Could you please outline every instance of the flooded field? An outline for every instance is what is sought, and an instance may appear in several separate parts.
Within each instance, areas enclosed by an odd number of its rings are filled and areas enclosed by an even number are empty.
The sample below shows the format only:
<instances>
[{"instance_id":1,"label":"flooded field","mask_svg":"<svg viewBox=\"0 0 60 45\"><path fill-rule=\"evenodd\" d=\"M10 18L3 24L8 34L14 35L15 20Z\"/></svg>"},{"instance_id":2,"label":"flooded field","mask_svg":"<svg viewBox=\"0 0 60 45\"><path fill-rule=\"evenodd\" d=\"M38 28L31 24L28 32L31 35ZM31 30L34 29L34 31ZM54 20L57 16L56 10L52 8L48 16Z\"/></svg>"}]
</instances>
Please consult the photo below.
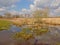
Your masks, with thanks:
<instances>
[{"instance_id":1,"label":"flooded field","mask_svg":"<svg viewBox=\"0 0 60 45\"><path fill-rule=\"evenodd\" d=\"M36 42L36 43L36 45L39 45L37 44L42 45L56 45L56 43L60 43L60 27L59 29L60 26L52 26L54 27L50 26L49 27L49 32L48 32L45 34L35 38L38 39L37 41L38 42L35 41L33 40L32 40L34 44L35 42ZM21 30L21 28L14 25L12 25L9 30L6 30L0 31L0 45L19 45L19 41L15 40L12 39L11 36L13 34L16 32L22 31ZM23 44L21 45L26 45L24 44ZM31 41L29 42L32 43ZM24 42L23 41L23 43L24 43ZM32 45L33 45L33 44L32 44Z\"/></svg>"},{"instance_id":2,"label":"flooded field","mask_svg":"<svg viewBox=\"0 0 60 45\"><path fill-rule=\"evenodd\" d=\"M60 0L0 0L0 45L60 45Z\"/></svg>"},{"instance_id":3,"label":"flooded field","mask_svg":"<svg viewBox=\"0 0 60 45\"><path fill-rule=\"evenodd\" d=\"M0 31L0 45L13 45L14 43L14 41L11 37L14 33L20 31L21 29L20 28L15 26L16 25L12 25L9 30L6 30Z\"/></svg>"}]
</instances>

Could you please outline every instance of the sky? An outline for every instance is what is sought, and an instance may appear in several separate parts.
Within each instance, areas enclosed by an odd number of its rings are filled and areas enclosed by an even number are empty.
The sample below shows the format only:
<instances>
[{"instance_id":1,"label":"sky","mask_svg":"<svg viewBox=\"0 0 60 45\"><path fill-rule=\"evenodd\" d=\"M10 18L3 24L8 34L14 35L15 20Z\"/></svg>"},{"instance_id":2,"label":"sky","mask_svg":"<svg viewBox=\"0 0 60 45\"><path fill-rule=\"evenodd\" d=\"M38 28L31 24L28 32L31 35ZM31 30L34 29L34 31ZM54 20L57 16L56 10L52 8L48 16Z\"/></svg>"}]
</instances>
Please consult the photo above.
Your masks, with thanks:
<instances>
[{"instance_id":1,"label":"sky","mask_svg":"<svg viewBox=\"0 0 60 45\"><path fill-rule=\"evenodd\" d=\"M43 9L47 7L50 9L50 13L49 11L51 17L52 16L60 16L60 0L0 0L0 14L4 14L6 12L10 12L12 14L18 14L27 13L31 13L31 12L36 10L37 9Z\"/></svg>"}]
</instances>

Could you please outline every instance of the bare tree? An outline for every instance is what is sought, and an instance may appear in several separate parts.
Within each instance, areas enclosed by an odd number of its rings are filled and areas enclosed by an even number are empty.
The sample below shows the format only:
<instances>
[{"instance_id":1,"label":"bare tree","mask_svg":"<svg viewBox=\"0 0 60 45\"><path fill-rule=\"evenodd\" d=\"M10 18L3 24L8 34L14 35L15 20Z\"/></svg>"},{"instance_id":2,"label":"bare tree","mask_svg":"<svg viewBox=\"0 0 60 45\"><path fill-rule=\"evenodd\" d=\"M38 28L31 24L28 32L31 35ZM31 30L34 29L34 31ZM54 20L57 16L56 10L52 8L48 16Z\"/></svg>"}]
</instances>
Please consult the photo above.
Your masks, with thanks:
<instances>
[{"instance_id":1,"label":"bare tree","mask_svg":"<svg viewBox=\"0 0 60 45\"><path fill-rule=\"evenodd\" d=\"M8 12L4 14L5 16L5 18L11 18L12 17L11 13Z\"/></svg>"}]
</instances>

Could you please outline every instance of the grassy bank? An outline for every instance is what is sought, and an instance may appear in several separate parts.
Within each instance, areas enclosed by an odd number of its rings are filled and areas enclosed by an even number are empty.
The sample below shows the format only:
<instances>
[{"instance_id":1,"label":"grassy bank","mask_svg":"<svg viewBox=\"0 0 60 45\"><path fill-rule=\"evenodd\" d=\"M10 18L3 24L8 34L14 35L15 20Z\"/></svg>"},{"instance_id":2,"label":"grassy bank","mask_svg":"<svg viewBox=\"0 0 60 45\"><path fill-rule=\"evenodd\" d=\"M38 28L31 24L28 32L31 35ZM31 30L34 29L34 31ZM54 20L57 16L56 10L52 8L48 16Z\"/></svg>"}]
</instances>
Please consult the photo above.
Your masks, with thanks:
<instances>
[{"instance_id":1,"label":"grassy bank","mask_svg":"<svg viewBox=\"0 0 60 45\"><path fill-rule=\"evenodd\" d=\"M0 20L0 31L9 29L9 28L11 24L11 22L6 20Z\"/></svg>"}]
</instances>

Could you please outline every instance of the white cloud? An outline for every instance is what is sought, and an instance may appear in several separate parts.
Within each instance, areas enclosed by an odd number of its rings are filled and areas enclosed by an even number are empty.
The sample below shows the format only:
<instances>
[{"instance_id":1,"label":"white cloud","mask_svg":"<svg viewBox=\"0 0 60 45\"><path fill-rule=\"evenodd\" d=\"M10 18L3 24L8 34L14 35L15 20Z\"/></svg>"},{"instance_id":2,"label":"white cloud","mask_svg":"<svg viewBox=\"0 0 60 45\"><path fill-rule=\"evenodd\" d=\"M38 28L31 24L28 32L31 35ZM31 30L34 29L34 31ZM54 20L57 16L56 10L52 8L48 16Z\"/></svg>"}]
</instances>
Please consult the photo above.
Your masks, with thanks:
<instances>
[{"instance_id":1,"label":"white cloud","mask_svg":"<svg viewBox=\"0 0 60 45\"><path fill-rule=\"evenodd\" d=\"M32 10L36 10L36 8L32 3L30 6L31 11Z\"/></svg>"},{"instance_id":2,"label":"white cloud","mask_svg":"<svg viewBox=\"0 0 60 45\"><path fill-rule=\"evenodd\" d=\"M58 15L56 14L60 15L59 11L60 13L60 0L34 0L34 2L32 3L35 3L30 5L30 10L41 9L46 8L46 7L50 8L50 13L53 15Z\"/></svg>"},{"instance_id":3,"label":"white cloud","mask_svg":"<svg viewBox=\"0 0 60 45\"><path fill-rule=\"evenodd\" d=\"M27 11L27 9L23 8L22 11L23 12Z\"/></svg>"},{"instance_id":4,"label":"white cloud","mask_svg":"<svg viewBox=\"0 0 60 45\"><path fill-rule=\"evenodd\" d=\"M50 5L52 8L56 8L59 7L60 3L60 0L53 0Z\"/></svg>"},{"instance_id":5,"label":"white cloud","mask_svg":"<svg viewBox=\"0 0 60 45\"><path fill-rule=\"evenodd\" d=\"M0 11L5 11L7 9L3 8L0 8Z\"/></svg>"},{"instance_id":6,"label":"white cloud","mask_svg":"<svg viewBox=\"0 0 60 45\"><path fill-rule=\"evenodd\" d=\"M0 8L4 8L3 7L8 10L8 9L15 8L16 7L15 3L21 0L0 0Z\"/></svg>"},{"instance_id":7,"label":"white cloud","mask_svg":"<svg viewBox=\"0 0 60 45\"><path fill-rule=\"evenodd\" d=\"M0 0L0 13L9 12L10 10L11 8L11 10L15 8L16 7L15 3L19 2L21 0ZM16 13L18 11L14 12L16 11L11 11L12 13Z\"/></svg>"},{"instance_id":8,"label":"white cloud","mask_svg":"<svg viewBox=\"0 0 60 45\"><path fill-rule=\"evenodd\" d=\"M7 12L9 12L13 15L18 15L20 13L18 11L14 10L10 10Z\"/></svg>"},{"instance_id":9,"label":"white cloud","mask_svg":"<svg viewBox=\"0 0 60 45\"><path fill-rule=\"evenodd\" d=\"M50 1L51 0L35 0L34 3L34 5L39 7L44 6L48 6ZM47 5L47 3L48 3L48 4Z\"/></svg>"},{"instance_id":10,"label":"white cloud","mask_svg":"<svg viewBox=\"0 0 60 45\"><path fill-rule=\"evenodd\" d=\"M50 8L50 12L51 16L58 15L60 15L60 0L34 0L32 5L31 3L30 5L30 9L29 10L24 8L22 9L22 13L25 12L26 13L30 12L31 14L31 12L36 10L37 9L43 9L47 7ZM31 1L32 1L33 0L31 0Z\"/></svg>"},{"instance_id":11,"label":"white cloud","mask_svg":"<svg viewBox=\"0 0 60 45\"><path fill-rule=\"evenodd\" d=\"M36 10L37 9L42 9L46 7L50 8L50 14L55 15L60 15L60 0L27 0L29 1L33 1L33 4L30 4L30 9L25 9L24 7L21 11L21 12L19 10L19 12L15 10L13 11L9 11L14 14L16 13L18 13L21 14L19 13L25 13L23 12L27 13L31 13L31 12ZM13 8L13 10L16 6L15 3L21 0L0 0L0 9L1 11L6 10L10 9L8 8ZM3 7L5 8L2 8Z\"/></svg>"},{"instance_id":12,"label":"white cloud","mask_svg":"<svg viewBox=\"0 0 60 45\"><path fill-rule=\"evenodd\" d=\"M29 14L30 12L30 10L23 8L21 12L25 14Z\"/></svg>"},{"instance_id":13,"label":"white cloud","mask_svg":"<svg viewBox=\"0 0 60 45\"><path fill-rule=\"evenodd\" d=\"M60 2L60 0L35 0L34 3L35 6L40 7L49 7L54 8L58 6L59 6Z\"/></svg>"},{"instance_id":14,"label":"white cloud","mask_svg":"<svg viewBox=\"0 0 60 45\"><path fill-rule=\"evenodd\" d=\"M0 7L5 6L5 7L10 6L15 3L19 1L20 0L0 0Z\"/></svg>"},{"instance_id":15,"label":"white cloud","mask_svg":"<svg viewBox=\"0 0 60 45\"><path fill-rule=\"evenodd\" d=\"M60 12L60 6L59 8L54 11L56 12Z\"/></svg>"},{"instance_id":16,"label":"white cloud","mask_svg":"<svg viewBox=\"0 0 60 45\"><path fill-rule=\"evenodd\" d=\"M57 15L60 15L60 7L58 8L55 10L54 9L54 13L57 17Z\"/></svg>"},{"instance_id":17,"label":"white cloud","mask_svg":"<svg viewBox=\"0 0 60 45\"><path fill-rule=\"evenodd\" d=\"M11 5L11 8L15 8L17 6L15 5Z\"/></svg>"}]
</instances>

